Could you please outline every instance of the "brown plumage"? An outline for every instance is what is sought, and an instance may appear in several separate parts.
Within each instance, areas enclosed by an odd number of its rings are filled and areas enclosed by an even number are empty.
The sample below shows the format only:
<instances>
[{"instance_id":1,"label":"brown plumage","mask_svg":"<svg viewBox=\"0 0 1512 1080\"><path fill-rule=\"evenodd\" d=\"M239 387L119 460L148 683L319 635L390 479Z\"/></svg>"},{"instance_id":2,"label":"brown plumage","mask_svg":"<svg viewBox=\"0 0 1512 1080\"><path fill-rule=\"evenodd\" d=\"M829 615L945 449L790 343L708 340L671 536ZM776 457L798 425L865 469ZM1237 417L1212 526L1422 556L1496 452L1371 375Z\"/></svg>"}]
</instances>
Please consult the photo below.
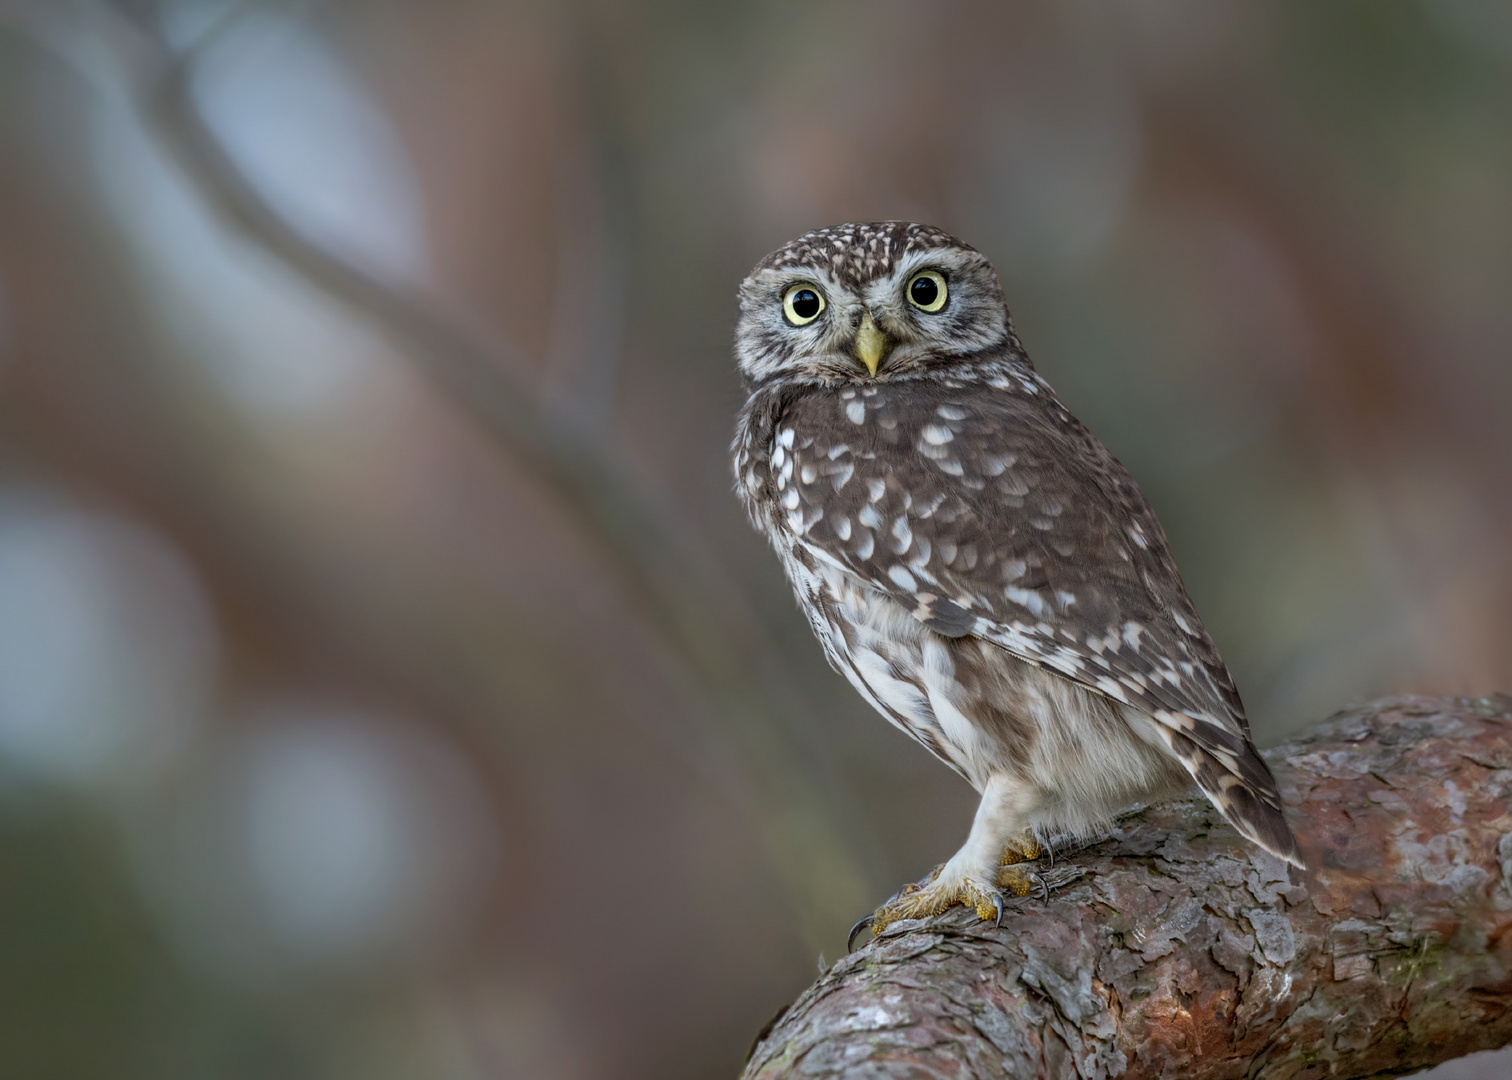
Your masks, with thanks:
<instances>
[{"instance_id":1,"label":"brown plumage","mask_svg":"<svg viewBox=\"0 0 1512 1080\"><path fill-rule=\"evenodd\" d=\"M749 392L734 445L737 488L754 523L769 537L832 664L882 713L984 792L972 836L931 885L878 914L881 922L965 902L991 913L1000 886L1023 891L1027 875L998 867L1025 854L1018 834L1090 833L1129 805L1179 794L1191 776L1241 834L1291 863L1302 864L1269 770L1254 749L1238 692L1181 583L1160 525L1127 471L1061 404L1030 363L1012 329L996 273L980 254L939 230L905 223L842 226L808 234L763 260L742 285L736 355Z\"/></svg>"}]
</instances>

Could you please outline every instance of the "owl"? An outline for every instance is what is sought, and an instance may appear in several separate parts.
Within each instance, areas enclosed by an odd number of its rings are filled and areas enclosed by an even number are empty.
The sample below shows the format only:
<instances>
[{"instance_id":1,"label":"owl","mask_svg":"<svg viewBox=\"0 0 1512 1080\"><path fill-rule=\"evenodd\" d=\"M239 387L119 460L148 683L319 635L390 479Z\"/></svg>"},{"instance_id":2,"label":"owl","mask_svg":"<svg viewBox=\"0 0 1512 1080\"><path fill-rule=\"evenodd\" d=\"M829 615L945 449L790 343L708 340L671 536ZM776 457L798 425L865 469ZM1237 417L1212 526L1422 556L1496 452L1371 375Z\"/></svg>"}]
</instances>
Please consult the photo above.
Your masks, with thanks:
<instances>
[{"instance_id":1,"label":"owl","mask_svg":"<svg viewBox=\"0 0 1512 1080\"><path fill-rule=\"evenodd\" d=\"M877 711L969 782L981 796L967 839L926 884L907 887L870 918L874 933L898 919L930 916L959 903L1000 922L1005 892L1024 897L1038 880L1032 868L1047 837L1093 835L1130 806L1182 796L1194 782L1242 836L1291 864L1304 866L1272 775L1254 746L1235 685L1184 588L1159 522L1126 469L1064 406L1033 367L1016 336L995 269L983 255L951 235L920 223L850 223L807 233L763 259L740 286L735 354L747 395L732 448L736 489L754 526L768 538L829 661Z\"/></svg>"}]
</instances>

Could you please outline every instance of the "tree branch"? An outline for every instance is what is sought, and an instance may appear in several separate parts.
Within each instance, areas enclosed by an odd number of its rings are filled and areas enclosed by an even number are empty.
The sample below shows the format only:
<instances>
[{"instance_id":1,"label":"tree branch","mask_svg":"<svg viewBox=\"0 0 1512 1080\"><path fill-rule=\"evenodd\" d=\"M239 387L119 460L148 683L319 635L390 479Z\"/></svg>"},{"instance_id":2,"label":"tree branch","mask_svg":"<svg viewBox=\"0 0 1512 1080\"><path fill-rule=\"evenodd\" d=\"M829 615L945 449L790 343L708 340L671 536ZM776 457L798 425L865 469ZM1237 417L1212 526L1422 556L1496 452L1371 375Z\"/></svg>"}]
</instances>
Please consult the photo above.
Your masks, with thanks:
<instances>
[{"instance_id":1,"label":"tree branch","mask_svg":"<svg viewBox=\"0 0 1512 1080\"><path fill-rule=\"evenodd\" d=\"M544 399L521 376L526 367L514 350L473 321L312 240L281 214L243 172L198 109L192 90L197 52L172 48L154 17L124 20L142 82L138 98L142 115L204 201L230 229L395 342L436 391L484 431L554 497L626 588L628 607L642 618L702 699L697 713L711 719L685 734L681 750L744 812L789 894L807 939L819 946L821 926L845 918L868 892L852 844L843 840L842 792L823 768L793 742L814 704L792 685L791 666L741 587L725 569L693 520L631 468L600 425L590 426L558 402ZM233 13L210 34L230 32ZM111 0L101 0L103 10L115 14Z\"/></svg>"},{"instance_id":2,"label":"tree branch","mask_svg":"<svg viewBox=\"0 0 1512 1080\"><path fill-rule=\"evenodd\" d=\"M1311 869L1300 873L1244 842L1203 799L1152 807L1120 822L1115 835L1056 867L1059 886L1048 903L1022 902L997 930L957 908L938 919L895 924L877 940L836 964L758 1040L744 1077L885 1077L1276 1078L1351 1078L1401 1074L1512 1040L1512 696L1477 699L1400 697L1339 714L1308 734L1267 753Z\"/></svg>"}]
</instances>

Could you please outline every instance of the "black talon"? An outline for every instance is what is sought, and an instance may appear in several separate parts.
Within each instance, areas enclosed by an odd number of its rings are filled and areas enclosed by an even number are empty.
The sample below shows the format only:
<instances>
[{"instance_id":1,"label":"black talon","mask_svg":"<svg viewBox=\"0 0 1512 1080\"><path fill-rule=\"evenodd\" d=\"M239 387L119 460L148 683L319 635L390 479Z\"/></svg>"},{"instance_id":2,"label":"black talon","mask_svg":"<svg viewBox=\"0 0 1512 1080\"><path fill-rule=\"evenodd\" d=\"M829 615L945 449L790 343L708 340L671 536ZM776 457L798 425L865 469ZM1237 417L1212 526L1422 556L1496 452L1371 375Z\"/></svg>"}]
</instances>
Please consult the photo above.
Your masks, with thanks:
<instances>
[{"instance_id":1,"label":"black talon","mask_svg":"<svg viewBox=\"0 0 1512 1080\"><path fill-rule=\"evenodd\" d=\"M847 953L853 952L854 947L854 940L858 933L864 929L870 928L874 922L874 915L867 915L857 922L851 929L847 938Z\"/></svg>"},{"instance_id":2,"label":"black talon","mask_svg":"<svg viewBox=\"0 0 1512 1080\"><path fill-rule=\"evenodd\" d=\"M995 927L1000 928L1004 913L1004 907L1001 895L1000 893L993 893L993 901L996 913Z\"/></svg>"},{"instance_id":3,"label":"black talon","mask_svg":"<svg viewBox=\"0 0 1512 1080\"><path fill-rule=\"evenodd\" d=\"M1041 876L1036 873L1030 872L1030 880L1038 886L1040 893L1039 898L1048 905L1049 889L1047 884Z\"/></svg>"}]
</instances>

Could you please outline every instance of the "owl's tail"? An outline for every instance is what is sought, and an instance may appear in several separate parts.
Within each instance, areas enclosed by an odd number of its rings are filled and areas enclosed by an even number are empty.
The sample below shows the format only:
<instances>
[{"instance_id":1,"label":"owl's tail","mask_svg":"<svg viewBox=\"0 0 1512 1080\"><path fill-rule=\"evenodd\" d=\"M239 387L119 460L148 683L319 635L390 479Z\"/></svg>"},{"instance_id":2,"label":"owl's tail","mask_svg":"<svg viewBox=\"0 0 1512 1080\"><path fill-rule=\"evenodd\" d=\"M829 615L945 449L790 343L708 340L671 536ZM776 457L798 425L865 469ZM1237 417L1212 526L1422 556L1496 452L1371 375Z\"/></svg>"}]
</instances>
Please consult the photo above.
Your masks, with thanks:
<instances>
[{"instance_id":1,"label":"owl's tail","mask_svg":"<svg viewBox=\"0 0 1512 1080\"><path fill-rule=\"evenodd\" d=\"M1300 848L1286 820L1276 782L1270 770L1248 739L1205 721L1181 714L1169 717L1159 716L1161 732L1174 755L1179 759L1208 798L1241 835L1298 868L1306 869Z\"/></svg>"}]
</instances>

